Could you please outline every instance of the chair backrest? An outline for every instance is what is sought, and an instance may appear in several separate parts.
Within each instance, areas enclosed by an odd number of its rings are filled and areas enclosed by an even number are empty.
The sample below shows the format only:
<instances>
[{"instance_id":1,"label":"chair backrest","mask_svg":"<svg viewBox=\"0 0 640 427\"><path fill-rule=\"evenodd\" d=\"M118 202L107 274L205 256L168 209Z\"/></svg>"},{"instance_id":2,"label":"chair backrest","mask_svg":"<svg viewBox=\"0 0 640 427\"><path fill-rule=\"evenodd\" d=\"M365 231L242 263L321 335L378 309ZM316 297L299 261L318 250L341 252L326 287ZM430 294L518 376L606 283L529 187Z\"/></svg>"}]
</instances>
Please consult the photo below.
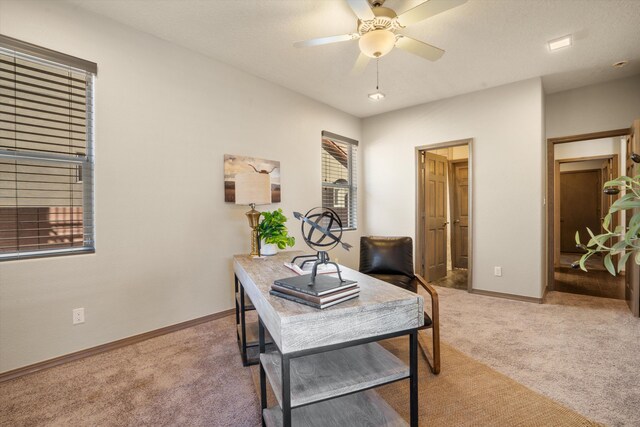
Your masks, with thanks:
<instances>
[{"instance_id":1,"label":"chair backrest","mask_svg":"<svg viewBox=\"0 0 640 427\"><path fill-rule=\"evenodd\" d=\"M360 242L360 258L359 271L366 274L392 274L403 275L409 277L414 277L413 260L413 246L411 237L392 237L362 236Z\"/></svg>"}]
</instances>

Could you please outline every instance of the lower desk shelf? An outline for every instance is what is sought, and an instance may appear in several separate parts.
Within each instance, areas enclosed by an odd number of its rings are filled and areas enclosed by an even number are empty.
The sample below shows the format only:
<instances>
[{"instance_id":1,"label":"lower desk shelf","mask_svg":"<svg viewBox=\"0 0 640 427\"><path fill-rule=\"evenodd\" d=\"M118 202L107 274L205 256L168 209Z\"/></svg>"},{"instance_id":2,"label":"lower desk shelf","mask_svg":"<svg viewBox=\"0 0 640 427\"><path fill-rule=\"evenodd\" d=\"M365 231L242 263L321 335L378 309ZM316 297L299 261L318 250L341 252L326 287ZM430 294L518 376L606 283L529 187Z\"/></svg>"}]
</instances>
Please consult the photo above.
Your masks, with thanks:
<instances>
[{"instance_id":1,"label":"lower desk shelf","mask_svg":"<svg viewBox=\"0 0 640 427\"><path fill-rule=\"evenodd\" d=\"M258 364L260 355L259 350L259 343L258 322L245 322L245 331L246 345L244 349L242 347L242 329L241 324L237 324L237 334L239 350L240 350L244 366L249 366ZM265 329L265 342L267 351L272 351L276 348L268 332Z\"/></svg>"},{"instance_id":2,"label":"lower desk shelf","mask_svg":"<svg viewBox=\"0 0 640 427\"><path fill-rule=\"evenodd\" d=\"M379 344L374 342L290 359L290 384L291 408L298 407L364 390L410 377L410 369L403 362ZM282 405L281 355L277 352L261 353L260 360L280 406Z\"/></svg>"},{"instance_id":3,"label":"lower desk shelf","mask_svg":"<svg viewBox=\"0 0 640 427\"><path fill-rule=\"evenodd\" d=\"M359 425L393 427L408 426L406 422L390 407L388 403L372 390L367 390L295 409L291 411L292 425L299 427L325 427L332 426L339 427ZM264 409L263 416L266 427L278 427L283 425L283 415L279 406Z\"/></svg>"},{"instance_id":4,"label":"lower desk shelf","mask_svg":"<svg viewBox=\"0 0 640 427\"><path fill-rule=\"evenodd\" d=\"M246 339L246 343L247 347L253 347L259 345L259 330L257 322L246 322L245 325ZM271 344L272 340L268 332L265 329L265 340L266 344ZM242 328L239 323L237 326L237 332L241 340L242 334Z\"/></svg>"}]
</instances>

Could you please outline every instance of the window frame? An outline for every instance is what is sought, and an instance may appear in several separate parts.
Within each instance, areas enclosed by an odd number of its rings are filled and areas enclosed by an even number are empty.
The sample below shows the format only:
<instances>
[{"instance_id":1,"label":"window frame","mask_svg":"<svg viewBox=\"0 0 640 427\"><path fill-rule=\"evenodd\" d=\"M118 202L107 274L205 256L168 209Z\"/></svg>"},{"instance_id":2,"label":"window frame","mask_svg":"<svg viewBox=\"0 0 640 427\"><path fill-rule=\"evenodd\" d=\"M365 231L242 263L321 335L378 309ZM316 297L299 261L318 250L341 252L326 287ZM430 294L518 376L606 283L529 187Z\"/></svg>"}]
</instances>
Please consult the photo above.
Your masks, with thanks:
<instances>
[{"instance_id":1,"label":"window frame","mask_svg":"<svg viewBox=\"0 0 640 427\"><path fill-rule=\"evenodd\" d=\"M6 36L0 34L0 53L14 57L67 71L85 74L87 78L85 91L86 145L84 155L40 152L17 149L0 148L0 159L5 159L17 161L34 161L49 164L64 164L78 168L77 176L82 184L82 225L83 245L50 249L37 249L0 253L0 262L7 261L79 254L95 253L96 244L95 207L95 190L94 186L95 166L95 132L94 128L95 118L95 79L97 75L97 64Z\"/></svg>"},{"instance_id":2,"label":"window frame","mask_svg":"<svg viewBox=\"0 0 640 427\"><path fill-rule=\"evenodd\" d=\"M325 182L324 176L321 176L321 204L323 208L335 209L335 191L334 194L334 201L333 206L325 206L324 195L324 190L330 188L336 190L347 190L348 201L347 212L347 220L348 224L343 224L342 231L353 231L357 230L358 222L357 178L357 155L358 141L356 140L323 130L321 134L321 139L328 139L334 142L344 144L349 147L348 162L348 184L341 184ZM321 175L324 175L323 165L325 156L321 156ZM324 149L321 142L321 154ZM330 230L335 230L338 228L333 228Z\"/></svg>"}]
</instances>

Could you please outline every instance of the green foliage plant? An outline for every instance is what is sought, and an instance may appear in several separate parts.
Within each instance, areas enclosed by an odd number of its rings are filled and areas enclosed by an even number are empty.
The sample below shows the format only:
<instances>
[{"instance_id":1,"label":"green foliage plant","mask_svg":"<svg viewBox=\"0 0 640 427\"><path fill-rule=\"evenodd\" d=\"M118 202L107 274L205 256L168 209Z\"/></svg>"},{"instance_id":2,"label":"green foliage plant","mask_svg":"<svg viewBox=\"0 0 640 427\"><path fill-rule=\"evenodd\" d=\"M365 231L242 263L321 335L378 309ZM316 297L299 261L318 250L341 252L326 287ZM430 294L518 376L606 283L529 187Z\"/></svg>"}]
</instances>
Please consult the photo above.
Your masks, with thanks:
<instances>
[{"instance_id":1,"label":"green foliage plant","mask_svg":"<svg viewBox=\"0 0 640 427\"><path fill-rule=\"evenodd\" d=\"M579 231L575 236L577 246L587 252L581 256L579 261L573 263L572 267L587 271L585 264L590 257L597 253L604 254L604 266L611 275L616 275L616 269L619 273L632 255L636 264L640 265L640 212L634 213L634 209L640 208L640 175L633 178L625 176L606 182L604 186L605 194L616 194L616 189L625 189L626 193L612 204L607 215L603 219L602 225L605 232L597 235L587 227L590 239L585 245L580 242ZM631 217L627 226L621 225L616 226L614 230L610 230L612 215L620 211L627 211L627 218ZM615 255L620 256L615 267L613 258Z\"/></svg>"},{"instance_id":2,"label":"green foliage plant","mask_svg":"<svg viewBox=\"0 0 640 427\"><path fill-rule=\"evenodd\" d=\"M295 238L288 235L288 231L284 223L288 220L280 208L272 212L265 211L261 213L262 219L258 226L259 237L267 244L276 244L279 249L283 250L288 246L292 247L295 243Z\"/></svg>"}]
</instances>

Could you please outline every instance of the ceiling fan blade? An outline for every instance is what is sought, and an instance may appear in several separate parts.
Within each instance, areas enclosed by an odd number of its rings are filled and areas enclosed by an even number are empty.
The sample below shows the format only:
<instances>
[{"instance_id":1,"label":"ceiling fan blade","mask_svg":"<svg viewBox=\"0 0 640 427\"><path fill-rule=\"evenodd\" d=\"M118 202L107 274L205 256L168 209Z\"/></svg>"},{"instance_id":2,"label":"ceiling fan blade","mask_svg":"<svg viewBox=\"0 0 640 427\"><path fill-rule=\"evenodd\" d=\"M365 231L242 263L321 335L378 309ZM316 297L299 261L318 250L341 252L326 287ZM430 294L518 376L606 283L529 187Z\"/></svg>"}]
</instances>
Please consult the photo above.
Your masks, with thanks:
<instances>
[{"instance_id":1,"label":"ceiling fan blade","mask_svg":"<svg viewBox=\"0 0 640 427\"><path fill-rule=\"evenodd\" d=\"M352 69L350 75L355 76L362 74L365 69L367 66L371 58L366 55L362 53L360 53Z\"/></svg>"},{"instance_id":2,"label":"ceiling fan blade","mask_svg":"<svg viewBox=\"0 0 640 427\"><path fill-rule=\"evenodd\" d=\"M428 0L419 5L399 15L397 20L400 25L404 27L418 22L466 3L469 0Z\"/></svg>"},{"instance_id":3,"label":"ceiling fan blade","mask_svg":"<svg viewBox=\"0 0 640 427\"><path fill-rule=\"evenodd\" d=\"M438 48L423 42L404 36L399 36L396 42L396 47L429 60L431 61L435 61L442 57L445 52L444 50Z\"/></svg>"},{"instance_id":4,"label":"ceiling fan blade","mask_svg":"<svg viewBox=\"0 0 640 427\"><path fill-rule=\"evenodd\" d=\"M359 34L355 33L348 34L316 38L308 40L295 42L294 46L299 48L306 47L310 47L328 44L338 42L353 40L359 38Z\"/></svg>"},{"instance_id":5,"label":"ceiling fan blade","mask_svg":"<svg viewBox=\"0 0 640 427\"><path fill-rule=\"evenodd\" d=\"M374 20L375 16L367 0L347 0L347 2L357 17L362 20Z\"/></svg>"}]
</instances>

